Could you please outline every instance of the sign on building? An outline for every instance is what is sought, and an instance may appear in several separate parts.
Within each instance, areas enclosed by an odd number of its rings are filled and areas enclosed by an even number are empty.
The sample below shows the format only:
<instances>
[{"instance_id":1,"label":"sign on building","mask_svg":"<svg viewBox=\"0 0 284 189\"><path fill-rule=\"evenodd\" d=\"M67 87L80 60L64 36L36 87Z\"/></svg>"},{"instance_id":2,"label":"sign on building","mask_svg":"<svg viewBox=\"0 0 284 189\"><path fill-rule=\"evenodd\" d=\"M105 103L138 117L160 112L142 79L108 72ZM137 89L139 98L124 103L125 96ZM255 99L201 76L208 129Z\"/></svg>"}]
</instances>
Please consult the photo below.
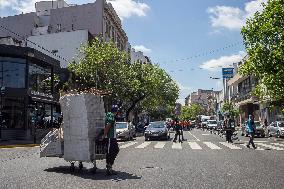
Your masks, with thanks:
<instances>
[{"instance_id":1,"label":"sign on building","mask_svg":"<svg viewBox=\"0 0 284 189\"><path fill-rule=\"evenodd\" d=\"M223 78L233 78L233 72L234 68L222 68L222 72Z\"/></svg>"}]
</instances>

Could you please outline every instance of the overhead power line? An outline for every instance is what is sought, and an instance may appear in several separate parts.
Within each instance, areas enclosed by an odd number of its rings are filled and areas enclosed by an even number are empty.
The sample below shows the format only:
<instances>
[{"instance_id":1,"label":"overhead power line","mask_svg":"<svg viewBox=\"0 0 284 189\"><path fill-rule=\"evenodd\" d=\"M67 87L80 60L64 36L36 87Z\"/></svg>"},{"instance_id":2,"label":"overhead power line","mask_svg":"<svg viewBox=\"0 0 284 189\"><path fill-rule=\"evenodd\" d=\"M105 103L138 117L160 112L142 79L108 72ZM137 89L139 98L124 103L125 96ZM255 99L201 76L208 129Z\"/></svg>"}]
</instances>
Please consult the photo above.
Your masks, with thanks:
<instances>
[{"instance_id":1,"label":"overhead power line","mask_svg":"<svg viewBox=\"0 0 284 189\"><path fill-rule=\"evenodd\" d=\"M215 49L212 50L199 53L198 53L195 55L189 57L176 59L171 60L161 61L161 63L170 63L175 62L184 61L196 58L203 57L219 52L227 49L230 48L237 46L241 44L243 44L243 42L241 41L236 42L231 44L226 45L226 46Z\"/></svg>"}]
</instances>

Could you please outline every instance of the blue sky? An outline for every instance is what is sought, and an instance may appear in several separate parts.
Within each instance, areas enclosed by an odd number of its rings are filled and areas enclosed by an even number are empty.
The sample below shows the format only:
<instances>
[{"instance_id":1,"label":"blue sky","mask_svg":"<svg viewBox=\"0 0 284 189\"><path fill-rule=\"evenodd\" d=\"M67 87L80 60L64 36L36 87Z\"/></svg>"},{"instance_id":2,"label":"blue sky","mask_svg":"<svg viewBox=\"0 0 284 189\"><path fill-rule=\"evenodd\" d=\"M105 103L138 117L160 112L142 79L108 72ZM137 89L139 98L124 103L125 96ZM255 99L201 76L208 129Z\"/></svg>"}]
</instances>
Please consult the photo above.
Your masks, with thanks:
<instances>
[{"instance_id":1,"label":"blue sky","mask_svg":"<svg viewBox=\"0 0 284 189\"><path fill-rule=\"evenodd\" d=\"M240 28L245 24L245 20L251 16L255 11L261 11L260 3L267 0L134 0L109 0L113 5L122 20L123 27L127 34L131 45L137 49L144 51L146 55L150 56L153 62L158 64L168 72L179 85L181 89L179 102L184 102L184 98L192 92L198 89L211 89L218 90L222 89L222 84L221 80L213 80L209 77L221 77L221 67L230 67L231 63L238 62L244 56L245 52L240 33ZM37 0L1 0L0 7L0 16L5 16L17 14L21 12L30 12L34 10L34 3ZM67 0L66 2L71 4L81 4L93 2L95 0Z\"/></svg>"}]
</instances>

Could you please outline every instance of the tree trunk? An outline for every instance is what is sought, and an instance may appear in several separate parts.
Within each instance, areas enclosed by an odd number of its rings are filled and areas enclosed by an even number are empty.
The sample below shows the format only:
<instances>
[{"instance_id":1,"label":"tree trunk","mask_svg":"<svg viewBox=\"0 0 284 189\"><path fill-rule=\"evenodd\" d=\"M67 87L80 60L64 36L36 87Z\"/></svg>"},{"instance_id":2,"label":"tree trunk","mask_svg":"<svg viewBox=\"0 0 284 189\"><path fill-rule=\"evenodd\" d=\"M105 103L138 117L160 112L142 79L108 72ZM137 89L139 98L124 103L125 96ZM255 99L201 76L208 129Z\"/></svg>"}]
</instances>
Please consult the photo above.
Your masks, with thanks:
<instances>
[{"instance_id":1,"label":"tree trunk","mask_svg":"<svg viewBox=\"0 0 284 189\"><path fill-rule=\"evenodd\" d=\"M125 121L129 121L129 116L130 112L134 109L137 103L138 103L146 97L146 95L142 95L141 97L133 101L130 107L127 109L126 114L126 118L127 120Z\"/></svg>"}]
</instances>

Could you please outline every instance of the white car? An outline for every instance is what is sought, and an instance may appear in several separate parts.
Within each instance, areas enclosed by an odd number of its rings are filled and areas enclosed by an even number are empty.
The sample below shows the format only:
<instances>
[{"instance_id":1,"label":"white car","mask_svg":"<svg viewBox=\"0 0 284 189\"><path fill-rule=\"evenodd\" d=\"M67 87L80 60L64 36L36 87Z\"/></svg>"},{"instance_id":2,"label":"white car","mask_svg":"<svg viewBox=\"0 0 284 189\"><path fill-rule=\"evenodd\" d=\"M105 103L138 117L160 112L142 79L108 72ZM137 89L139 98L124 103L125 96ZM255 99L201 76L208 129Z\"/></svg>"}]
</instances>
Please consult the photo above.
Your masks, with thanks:
<instances>
[{"instance_id":1,"label":"white car","mask_svg":"<svg viewBox=\"0 0 284 189\"><path fill-rule=\"evenodd\" d=\"M135 134L135 126L130 122L116 122L116 135L117 139L129 140L133 139L136 135Z\"/></svg>"},{"instance_id":2,"label":"white car","mask_svg":"<svg viewBox=\"0 0 284 189\"><path fill-rule=\"evenodd\" d=\"M211 129L216 129L218 125L216 120L207 120L206 126L207 128L213 130Z\"/></svg>"},{"instance_id":3,"label":"white car","mask_svg":"<svg viewBox=\"0 0 284 189\"><path fill-rule=\"evenodd\" d=\"M273 122L268 126L267 130L268 128L268 132L269 136L273 135L279 137L284 136L284 121L275 121L277 122Z\"/></svg>"}]
</instances>

